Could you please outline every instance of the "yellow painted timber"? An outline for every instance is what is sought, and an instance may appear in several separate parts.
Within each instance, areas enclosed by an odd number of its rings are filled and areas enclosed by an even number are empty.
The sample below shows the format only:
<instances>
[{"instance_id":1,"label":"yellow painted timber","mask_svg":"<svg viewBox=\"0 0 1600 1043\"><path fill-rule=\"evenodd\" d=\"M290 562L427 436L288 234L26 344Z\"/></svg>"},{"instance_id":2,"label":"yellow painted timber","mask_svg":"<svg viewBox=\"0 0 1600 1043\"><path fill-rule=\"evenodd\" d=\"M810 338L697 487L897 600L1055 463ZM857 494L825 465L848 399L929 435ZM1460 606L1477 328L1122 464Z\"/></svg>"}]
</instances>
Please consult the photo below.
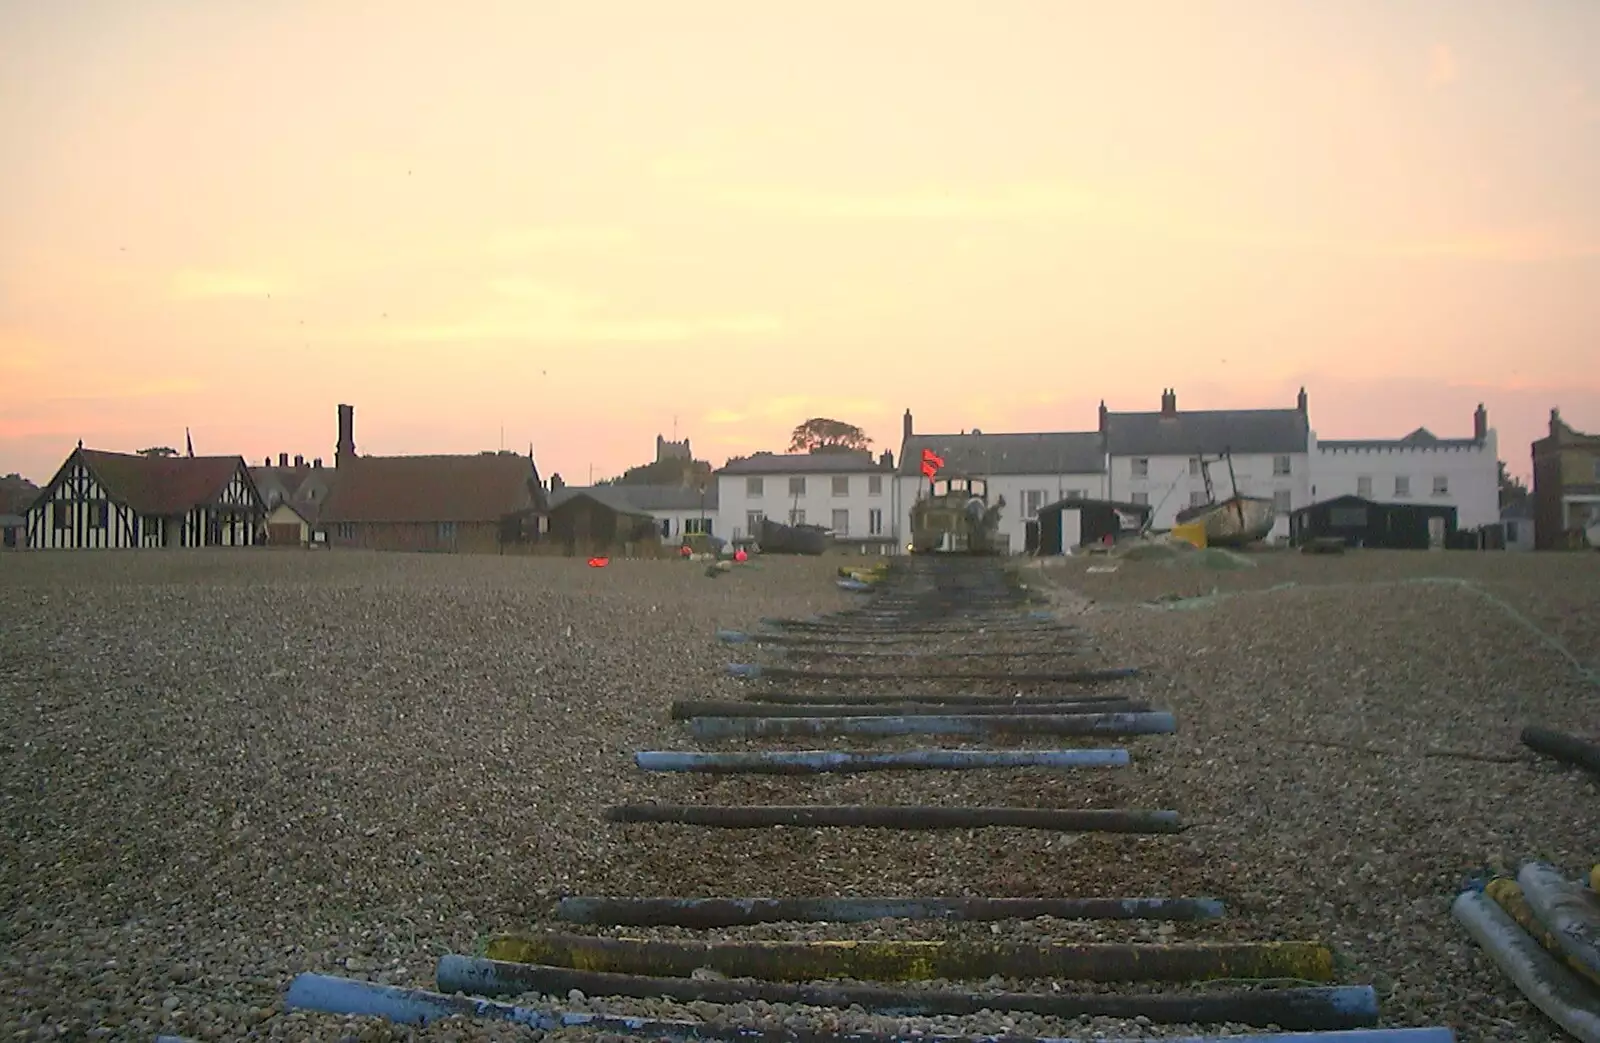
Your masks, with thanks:
<instances>
[{"instance_id":1,"label":"yellow painted timber","mask_svg":"<svg viewBox=\"0 0 1600 1043\"><path fill-rule=\"evenodd\" d=\"M716 942L617 938L553 934L502 935L491 940L486 954L490 959L603 972L659 976L689 976L702 967L734 977L753 977L773 981L807 981L836 978L886 982L934 980L981 980L992 976L1087 981L1198 981L1214 979L1298 979L1323 982L1333 979L1333 955L1326 946L1307 942L1271 942L1161 945L1094 943L1027 944L949 941Z\"/></svg>"},{"instance_id":2,"label":"yellow painted timber","mask_svg":"<svg viewBox=\"0 0 1600 1043\"><path fill-rule=\"evenodd\" d=\"M1171 529L1171 537L1192 544L1195 548L1203 549L1207 547L1207 541L1204 523L1189 523L1175 526Z\"/></svg>"},{"instance_id":3,"label":"yellow painted timber","mask_svg":"<svg viewBox=\"0 0 1600 1043\"><path fill-rule=\"evenodd\" d=\"M1600 976L1582 962L1567 955L1549 929L1541 922L1528 904L1516 880L1507 876L1491 880L1485 887L1485 891L1506 913L1547 951L1558 958L1577 974L1596 985L1600 985Z\"/></svg>"}]
</instances>

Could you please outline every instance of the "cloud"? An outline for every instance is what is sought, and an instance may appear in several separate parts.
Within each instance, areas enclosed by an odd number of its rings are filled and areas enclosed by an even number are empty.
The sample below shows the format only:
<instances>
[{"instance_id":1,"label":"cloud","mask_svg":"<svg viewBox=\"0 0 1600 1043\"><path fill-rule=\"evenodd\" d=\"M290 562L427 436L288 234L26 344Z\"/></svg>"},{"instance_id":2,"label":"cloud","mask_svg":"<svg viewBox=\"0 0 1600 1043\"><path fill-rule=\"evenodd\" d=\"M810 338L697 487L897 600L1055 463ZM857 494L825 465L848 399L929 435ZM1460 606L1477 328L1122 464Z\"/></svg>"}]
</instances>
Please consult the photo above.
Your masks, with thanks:
<instances>
[{"instance_id":1,"label":"cloud","mask_svg":"<svg viewBox=\"0 0 1600 1043\"><path fill-rule=\"evenodd\" d=\"M181 299L202 299L236 297L264 297L275 292L284 292L284 288L263 277L242 273L196 270L186 270L176 273L171 280L172 294Z\"/></svg>"},{"instance_id":2,"label":"cloud","mask_svg":"<svg viewBox=\"0 0 1600 1043\"><path fill-rule=\"evenodd\" d=\"M805 217L877 220L1000 220L1114 216L1124 208L1102 195L1065 183L1021 183L983 192L927 188L884 194L834 194L795 189L728 188L714 192L715 198L726 205Z\"/></svg>"},{"instance_id":3,"label":"cloud","mask_svg":"<svg viewBox=\"0 0 1600 1043\"><path fill-rule=\"evenodd\" d=\"M572 226L535 226L501 229L491 233L486 244L487 251L494 256L522 256L534 253L607 251L634 247L638 242L638 237L632 229L619 226L599 225L592 226L576 225Z\"/></svg>"},{"instance_id":4,"label":"cloud","mask_svg":"<svg viewBox=\"0 0 1600 1043\"><path fill-rule=\"evenodd\" d=\"M1459 76L1459 64L1452 48L1445 44L1435 44L1429 51L1426 77L1429 87L1435 89L1443 87L1455 82Z\"/></svg>"}]
</instances>

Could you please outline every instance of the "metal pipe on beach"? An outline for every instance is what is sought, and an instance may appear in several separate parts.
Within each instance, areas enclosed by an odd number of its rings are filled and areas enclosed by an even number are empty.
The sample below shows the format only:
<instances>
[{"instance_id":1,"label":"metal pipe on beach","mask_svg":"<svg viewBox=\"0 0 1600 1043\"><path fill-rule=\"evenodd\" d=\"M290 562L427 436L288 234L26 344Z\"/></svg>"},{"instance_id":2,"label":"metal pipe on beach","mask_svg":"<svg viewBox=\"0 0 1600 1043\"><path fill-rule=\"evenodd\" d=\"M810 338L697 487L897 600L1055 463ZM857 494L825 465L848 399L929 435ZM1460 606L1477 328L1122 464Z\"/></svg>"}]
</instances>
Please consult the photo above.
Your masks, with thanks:
<instances>
[{"instance_id":1,"label":"metal pipe on beach","mask_svg":"<svg viewBox=\"0 0 1600 1043\"><path fill-rule=\"evenodd\" d=\"M767 898L575 897L562 898L555 915L565 922L612 926L676 926L714 928L778 922L859 923L890 919L982 922L1043 917L1078 920L1128 920L1195 921L1222 918L1225 906L1217 899L1180 897L1032 898L953 898L835 897Z\"/></svg>"},{"instance_id":2,"label":"metal pipe on beach","mask_svg":"<svg viewBox=\"0 0 1600 1043\"><path fill-rule=\"evenodd\" d=\"M961 750L927 749L876 752L856 751L786 751L716 752L636 751L635 764L643 770L729 774L796 774L845 773L884 770L964 770L983 769L1125 767L1131 762L1127 749L1099 749L1017 750Z\"/></svg>"},{"instance_id":3,"label":"metal pipe on beach","mask_svg":"<svg viewBox=\"0 0 1600 1043\"><path fill-rule=\"evenodd\" d=\"M1110 712L1063 715L1032 714L986 716L920 715L843 717L697 717L686 722L695 738L822 736L848 735L867 736L934 735L955 736L982 736L1001 734L1131 736L1175 733L1176 721L1170 712Z\"/></svg>"}]
</instances>

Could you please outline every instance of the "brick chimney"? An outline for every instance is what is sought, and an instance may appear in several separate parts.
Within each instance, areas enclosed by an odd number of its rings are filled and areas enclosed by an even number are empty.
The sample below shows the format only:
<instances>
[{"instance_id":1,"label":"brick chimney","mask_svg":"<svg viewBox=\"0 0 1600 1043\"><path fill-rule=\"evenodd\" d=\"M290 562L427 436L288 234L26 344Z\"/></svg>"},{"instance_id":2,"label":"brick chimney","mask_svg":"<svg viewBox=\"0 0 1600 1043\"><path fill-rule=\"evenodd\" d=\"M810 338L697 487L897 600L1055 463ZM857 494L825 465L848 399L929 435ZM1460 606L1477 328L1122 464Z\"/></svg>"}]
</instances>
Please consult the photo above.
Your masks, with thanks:
<instances>
[{"instance_id":1,"label":"brick chimney","mask_svg":"<svg viewBox=\"0 0 1600 1043\"><path fill-rule=\"evenodd\" d=\"M353 405L339 404L338 409L338 442L336 447L335 464L336 468L354 459L356 455L356 449L353 437Z\"/></svg>"},{"instance_id":2,"label":"brick chimney","mask_svg":"<svg viewBox=\"0 0 1600 1043\"><path fill-rule=\"evenodd\" d=\"M294 467L297 469L303 468L305 463L303 455L297 453L294 457Z\"/></svg>"},{"instance_id":3,"label":"brick chimney","mask_svg":"<svg viewBox=\"0 0 1600 1043\"><path fill-rule=\"evenodd\" d=\"M320 458L314 458L312 465L314 469L321 469L323 465L323 459L319 457Z\"/></svg>"},{"instance_id":4,"label":"brick chimney","mask_svg":"<svg viewBox=\"0 0 1600 1043\"><path fill-rule=\"evenodd\" d=\"M1102 398L1098 408L1099 425L1098 429L1101 434L1106 433L1108 422L1108 410L1105 402Z\"/></svg>"},{"instance_id":5,"label":"brick chimney","mask_svg":"<svg viewBox=\"0 0 1600 1043\"><path fill-rule=\"evenodd\" d=\"M1300 413L1305 414L1308 408L1308 402L1307 393L1303 385L1298 392L1297 401L1297 408Z\"/></svg>"},{"instance_id":6,"label":"brick chimney","mask_svg":"<svg viewBox=\"0 0 1600 1043\"><path fill-rule=\"evenodd\" d=\"M914 431L913 414L908 407L903 415L903 440L909 440L913 437Z\"/></svg>"},{"instance_id":7,"label":"brick chimney","mask_svg":"<svg viewBox=\"0 0 1600 1043\"><path fill-rule=\"evenodd\" d=\"M1474 440L1482 442L1486 437L1488 428L1487 421L1487 413L1484 404L1479 403L1474 414Z\"/></svg>"},{"instance_id":8,"label":"brick chimney","mask_svg":"<svg viewBox=\"0 0 1600 1043\"><path fill-rule=\"evenodd\" d=\"M552 473L549 480L551 494L552 493L559 491L565 487L565 483L559 473Z\"/></svg>"},{"instance_id":9,"label":"brick chimney","mask_svg":"<svg viewBox=\"0 0 1600 1043\"><path fill-rule=\"evenodd\" d=\"M1175 389L1164 389L1162 397L1161 414L1165 417L1175 417L1177 412L1176 395Z\"/></svg>"},{"instance_id":10,"label":"brick chimney","mask_svg":"<svg viewBox=\"0 0 1600 1043\"><path fill-rule=\"evenodd\" d=\"M892 470L894 467L894 457L891 451L886 450L880 454L879 460L880 466L886 470Z\"/></svg>"},{"instance_id":11,"label":"brick chimney","mask_svg":"<svg viewBox=\"0 0 1600 1043\"><path fill-rule=\"evenodd\" d=\"M289 465L289 454L286 452L280 452L278 460L278 466L281 468L287 468Z\"/></svg>"}]
</instances>

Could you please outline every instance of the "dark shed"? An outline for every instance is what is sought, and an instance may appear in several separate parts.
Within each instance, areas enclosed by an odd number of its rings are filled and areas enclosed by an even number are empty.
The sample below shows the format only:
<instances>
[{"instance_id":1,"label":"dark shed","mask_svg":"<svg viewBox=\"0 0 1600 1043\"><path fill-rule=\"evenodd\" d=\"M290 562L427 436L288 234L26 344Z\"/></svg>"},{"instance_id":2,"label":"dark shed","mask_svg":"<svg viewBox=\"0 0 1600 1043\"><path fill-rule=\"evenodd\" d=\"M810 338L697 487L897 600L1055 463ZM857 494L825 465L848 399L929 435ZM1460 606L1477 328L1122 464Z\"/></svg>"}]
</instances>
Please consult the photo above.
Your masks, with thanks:
<instances>
[{"instance_id":1,"label":"dark shed","mask_svg":"<svg viewBox=\"0 0 1600 1043\"><path fill-rule=\"evenodd\" d=\"M622 491L616 488L597 487L582 490L564 489L552 495L549 513L549 538L563 548L568 555L622 551L625 544L659 541L659 530L653 517L633 507Z\"/></svg>"},{"instance_id":2,"label":"dark shed","mask_svg":"<svg viewBox=\"0 0 1600 1043\"><path fill-rule=\"evenodd\" d=\"M1101 542L1108 536L1114 538L1140 531L1148 521L1151 509L1149 504L1136 504L1094 499L1067 498L1041 508L1038 513L1038 536L1037 553L1044 555L1058 555L1073 547Z\"/></svg>"},{"instance_id":3,"label":"dark shed","mask_svg":"<svg viewBox=\"0 0 1600 1043\"><path fill-rule=\"evenodd\" d=\"M1291 541L1298 546L1314 538L1342 538L1348 546L1383 549L1424 549L1456 545L1457 509L1452 505L1409 503L1377 502L1353 495L1346 495L1306 506L1292 512L1290 521Z\"/></svg>"}]
</instances>

